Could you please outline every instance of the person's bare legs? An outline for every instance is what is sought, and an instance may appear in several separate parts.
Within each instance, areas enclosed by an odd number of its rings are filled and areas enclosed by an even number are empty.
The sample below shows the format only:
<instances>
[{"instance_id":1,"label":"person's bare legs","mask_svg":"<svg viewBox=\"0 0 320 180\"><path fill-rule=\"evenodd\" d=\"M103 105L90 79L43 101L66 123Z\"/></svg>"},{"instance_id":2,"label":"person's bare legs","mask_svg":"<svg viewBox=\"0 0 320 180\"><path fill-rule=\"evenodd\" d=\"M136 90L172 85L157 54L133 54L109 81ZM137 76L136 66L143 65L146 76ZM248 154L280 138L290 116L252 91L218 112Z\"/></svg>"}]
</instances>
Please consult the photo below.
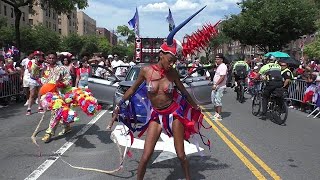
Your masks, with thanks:
<instances>
[{"instance_id":1,"label":"person's bare legs","mask_svg":"<svg viewBox=\"0 0 320 180\"><path fill-rule=\"evenodd\" d=\"M215 108L217 113L220 114L221 114L222 110L222 106L216 106L216 108Z\"/></svg>"},{"instance_id":2,"label":"person's bare legs","mask_svg":"<svg viewBox=\"0 0 320 180\"><path fill-rule=\"evenodd\" d=\"M146 168L147 164L150 159L152 154L153 154L155 145L159 138L162 130L161 125L154 121L153 121L151 122L150 122L148 127L146 139L145 138L144 150L139 163L137 175L137 180L143 180L146 170Z\"/></svg>"},{"instance_id":3,"label":"person's bare legs","mask_svg":"<svg viewBox=\"0 0 320 180\"><path fill-rule=\"evenodd\" d=\"M112 128L114 123L117 118L119 113L118 112L118 111L114 113L112 118L107 127L107 130L111 130L111 128Z\"/></svg>"},{"instance_id":4,"label":"person's bare legs","mask_svg":"<svg viewBox=\"0 0 320 180\"><path fill-rule=\"evenodd\" d=\"M185 154L184 147L184 127L182 123L178 120L177 119L173 121L172 130L173 128L174 144L177 156L180 161L182 167L186 178L186 180L190 180L190 176L189 165L187 158Z\"/></svg>"}]
</instances>

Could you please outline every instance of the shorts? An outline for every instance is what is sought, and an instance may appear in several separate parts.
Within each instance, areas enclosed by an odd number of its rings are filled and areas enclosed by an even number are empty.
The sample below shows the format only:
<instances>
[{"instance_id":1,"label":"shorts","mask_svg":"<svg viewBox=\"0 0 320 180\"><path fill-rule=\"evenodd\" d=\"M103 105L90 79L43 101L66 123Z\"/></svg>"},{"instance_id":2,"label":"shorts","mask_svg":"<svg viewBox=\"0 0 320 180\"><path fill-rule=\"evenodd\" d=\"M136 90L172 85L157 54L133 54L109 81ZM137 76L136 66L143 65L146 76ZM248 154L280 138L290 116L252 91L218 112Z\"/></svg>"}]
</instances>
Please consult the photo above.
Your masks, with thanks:
<instances>
[{"instance_id":1,"label":"shorts","mask_svg":"<svg viewBox=\"0 0 320 180\"><path fill-rule=\"evenodd\" d=\"M29 79L27 79L23 78L23 86L24 88L28 88L30 86L29 81Z\"/></svg>"},{"instance_id":2,"label":"shorts","mask_svg":"<svg viewBox=\"0 0 320 180\"><path fill-rule=\"evenodd\" d=\"M32 79L30 79L29 82L29 86L30 90L34 89L35 88L40 87L40 85L36 80Z\"/></svg>"},{"instance_id":3,"label":"shorts","mask_svg":"<svg viewBox=\"0 0 320 180\"><path fill-rule=\"evenodd\" d=\"M226 88L217 88L216 90L212 90L211 95L211 100L213 105L216 106L222 106L222 101L223 93L225 89Z\"/></svg>"}]
</instances>

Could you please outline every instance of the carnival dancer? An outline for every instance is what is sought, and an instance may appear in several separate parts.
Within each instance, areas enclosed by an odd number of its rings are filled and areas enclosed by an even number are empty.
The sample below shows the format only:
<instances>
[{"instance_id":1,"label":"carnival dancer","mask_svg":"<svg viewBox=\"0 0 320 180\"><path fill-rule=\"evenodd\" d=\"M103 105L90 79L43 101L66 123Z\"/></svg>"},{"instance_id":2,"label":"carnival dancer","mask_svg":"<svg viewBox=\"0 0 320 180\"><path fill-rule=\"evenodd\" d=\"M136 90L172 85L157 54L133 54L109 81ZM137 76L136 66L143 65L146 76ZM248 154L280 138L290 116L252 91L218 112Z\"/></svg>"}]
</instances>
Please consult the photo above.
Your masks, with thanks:
<instances>
[{"instance_id":1,"label":"carnival dancer","mask_svg":"<svg viewBox=\"0 0 320 180\"><path fill-rule=\"evenodd\" d=\"M43 87L40 91L41 95L51 91L58 91L62 93L64 93L69 89L71 88L71 77L69 71L65 66L57 64L57 54L54 52L49 52L47 58L48 66L45 68L43 77L41 79L42 85L43 83L45 87ZM52 136L54 136L56 128L59 123L55 119L57 111L52 110L51 112L51 116L48 129L47 129L45 134L42 139L45 142L49 142ZM71 131L71 129L70 124L66 123L63 123L63 129L59 134L59 135L63 135Z\"/></svg>"},{"instance_id":2,"label":"carnival dancer","mask_svg":"<svg viewBox=\"0 0 320 180\"><path fill-rule=\"evenodd\" d=\"M159 62L156 64L148 66L142 68L135 83L126 91L120 103L116 106L114 111L117 115L120 111L119 119L121 120L122 112L123 107L128 103L127 100L131 99L135 92L139 89L140 85L146 84L147 98L151 101L150 113L150 117L148 116L146 127L141 132L147 129L147 135L145 141L143 154L139 162L137 177L138 180L142 180L145 174L147 164L153 152L161 132L164 131L169 137L173 136L175 149L187 180L191 179L190 178L189 164L184 149L184 140L188 140L190 136L198 132L196 121L194 121L185 113L183 103L179 102L176 97L176 88L180 91L191 111L196 112L201 116L201 111L199 107L193 100L180 80L179 73L172 67L175 63L182 55L183 48L181 43L173 38L176 32L177 32L204 8L202 8L170 32L167 38L167 41L161 45L159 55ZM144 98L139 100L143 101Z\"/></svg>"}]
</instances>

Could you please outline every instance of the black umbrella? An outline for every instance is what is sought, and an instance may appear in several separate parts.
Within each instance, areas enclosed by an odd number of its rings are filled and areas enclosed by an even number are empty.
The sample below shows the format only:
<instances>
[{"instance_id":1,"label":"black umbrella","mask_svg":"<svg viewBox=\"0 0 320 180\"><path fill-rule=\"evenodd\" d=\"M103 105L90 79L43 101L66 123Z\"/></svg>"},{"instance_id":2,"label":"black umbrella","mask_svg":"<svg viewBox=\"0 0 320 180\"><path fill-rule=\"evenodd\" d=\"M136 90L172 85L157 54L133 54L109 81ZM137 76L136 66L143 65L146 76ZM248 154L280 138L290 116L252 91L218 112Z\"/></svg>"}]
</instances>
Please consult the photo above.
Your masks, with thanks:
<instances>
[{"instance_id":1,"label":"black umbrella","mask_svg":"<svg viewBox=\"0 0 320 180\"><path fill-rule=\"evenodd\" d=\"M301 65L301 62L300 61L295 59L291 57L289 58L281 58L280 57L279 62L283 62L289 64L287 65L297 66Z\"/></svg>"}]
</instances>

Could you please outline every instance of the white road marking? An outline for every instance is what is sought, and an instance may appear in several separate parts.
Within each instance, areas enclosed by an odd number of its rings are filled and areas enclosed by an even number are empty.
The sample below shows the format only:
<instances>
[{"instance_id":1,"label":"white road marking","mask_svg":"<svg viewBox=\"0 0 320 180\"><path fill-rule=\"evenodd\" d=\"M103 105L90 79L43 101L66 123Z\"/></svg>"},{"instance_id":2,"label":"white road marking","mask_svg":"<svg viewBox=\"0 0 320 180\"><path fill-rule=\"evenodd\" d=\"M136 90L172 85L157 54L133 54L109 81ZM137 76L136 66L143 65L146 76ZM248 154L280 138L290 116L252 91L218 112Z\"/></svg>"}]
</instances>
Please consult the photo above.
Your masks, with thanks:
<instances>
[{"instance_id":1,"label":"white road marking","mask_svg":"<svg viewBox=\"0 0 320 180\"><path fill-rule=\"evenodd\" d=\"M35 180L39 178L48 168L58 160L60 156L64 154L74 143L78 140L77 137L82 135L94 124L108 111L105 110L103 110L95 117L85 126L75 135L59 149L43 163L27 177L26 176L25 180Z\"/></svg>"},{"instance_id":2,"label":"white road marking","mask_svg":"<svg viewBox=\"0 0 320 180\"><path fill-rule=\"evenodd\" d=\"M160 138L163 140L157 142L154 150L157 150L162 151L158 157L157 157L153 163L155 163L175 158L177 157L174 145L174 142L173 138L169 138L166 134L162 133L161 132ZM113 131L112 134L116 137L118 142L122 146L130 145L130 135L126 135L125 132L129 129L125 126L125 130L123 125L117 125ZM191 154L198 152L196 145L193 144L186 141L184 141L184 143L185 151L186 155ZM134 141L131 147L131 148L138 149L144 149L144 145L145 141L140 139L134 138ZM200 151L201 151L205 150L203 148L199 147Z\"/></svg>"}]
</instances>

